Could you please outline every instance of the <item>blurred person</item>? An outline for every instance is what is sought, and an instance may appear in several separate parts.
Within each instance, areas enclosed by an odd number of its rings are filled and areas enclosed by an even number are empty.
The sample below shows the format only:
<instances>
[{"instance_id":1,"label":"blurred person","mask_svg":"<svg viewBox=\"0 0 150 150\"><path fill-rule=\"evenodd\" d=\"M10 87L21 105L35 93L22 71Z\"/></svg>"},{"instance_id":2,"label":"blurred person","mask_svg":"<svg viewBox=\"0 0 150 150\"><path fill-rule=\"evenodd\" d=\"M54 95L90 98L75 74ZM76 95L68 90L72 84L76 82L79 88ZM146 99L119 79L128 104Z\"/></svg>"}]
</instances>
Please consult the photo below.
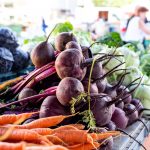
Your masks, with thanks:
<instances>
[{"instance_id":1,"label":"blurred person","mask_svg":"<svg viewBox=\"0 0 150 150\"><path fill-rule=\"evenodd\" d=\"M95 40L100 37L106 34L107 31L108 33L108 29L106 21L102 18L99 17L95 23L91 26L92 36L93 40Z\"/></svg>"},{"instance_id":2,"label":"blurred person","mask_svg":"<svg viewBox=\"0 0 150 150\"><path fill-rule=\"evenodd\" d=\"M132 41L144 43L143 42L146 34L150 35L150 28L148 28L145 22L147 22L146 15L146 14L148 11L148 9L144 7L138 7L136 10L134 15L132 16L131 17L127 24L127 27L124 38L125 42L132 42Z\"/></svg>"}]
</instances>

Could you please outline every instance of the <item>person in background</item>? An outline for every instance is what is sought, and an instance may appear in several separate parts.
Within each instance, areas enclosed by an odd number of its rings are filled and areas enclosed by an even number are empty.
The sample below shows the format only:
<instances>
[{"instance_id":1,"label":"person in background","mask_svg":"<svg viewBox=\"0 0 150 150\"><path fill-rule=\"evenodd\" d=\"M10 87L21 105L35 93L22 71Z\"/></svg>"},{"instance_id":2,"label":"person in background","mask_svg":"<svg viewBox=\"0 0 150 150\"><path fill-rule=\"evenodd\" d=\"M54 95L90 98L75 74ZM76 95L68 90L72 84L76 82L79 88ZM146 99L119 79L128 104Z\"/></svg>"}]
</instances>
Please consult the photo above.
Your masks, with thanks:
<instances>
[{"instance_id":1,"label":"person in background","mask_svg":"<svg viewBox=\"0 0 150 150\"><path fill-rule=\"evenodd\" d=\"M145 33L146 34L150 35L150 28L147 27L145 22L146 20L146 14L148 11L148 9L144 7L138 7L135 13L136 14L132 16L132 17L128 22L128 23L124 39L126 43L127 42L133 42L131 41L139 42L143 43L145 37Z\"/></svg>"},{"instance_id":2,"label":"person in background","mask_svg":"<svg viewBox=\"0 0 150 150\"><path fill-rule=\"evenodd\" d=\"M91 26L92 35L92 39L95 40L100 37L104 35L108 32L108 29L106 21L102 18L99 17L95 23Z\"/></svg>"}]
</instances>

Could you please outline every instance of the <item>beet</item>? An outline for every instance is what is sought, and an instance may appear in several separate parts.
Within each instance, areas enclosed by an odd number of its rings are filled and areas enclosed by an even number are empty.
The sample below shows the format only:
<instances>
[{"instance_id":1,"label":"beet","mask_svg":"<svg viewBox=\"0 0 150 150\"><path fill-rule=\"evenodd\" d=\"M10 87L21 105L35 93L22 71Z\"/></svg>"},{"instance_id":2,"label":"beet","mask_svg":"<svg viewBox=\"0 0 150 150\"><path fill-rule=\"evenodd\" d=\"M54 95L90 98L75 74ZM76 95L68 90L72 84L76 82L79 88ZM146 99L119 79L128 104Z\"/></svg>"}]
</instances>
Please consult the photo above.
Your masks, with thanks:
<instances>
[{"instance_id":1,"label":"beet","mask_svg":"<svg viewBox=\"0 0 150 150\"><path fill-rule=\"evenodd\" d=\"M128 123L128 119L125 114L125 112L121 109L116 107L111 119L116 125L117 128L125 129L126 128Z\"/></svg>"},{"instance_id":2,"label":"beet","mask_svg":"<svg viewBox=\"0 0 150 150\"><path fill-rule=\"evenodd\" d=\"M68 112L67 109L62 105L61 105L56 96L47 96L49 97L45 98L41 106L40 111L40 115L39 113L40 118L48 117L52 116L63 115L67 115L69 114L69 110Z\"/></svg>"},{"instance_id":3,"label":"beet","mask_svg":"<svg viewBox=\"0 0 150 150\"><path fill-rule=\"evenodd\" d=\"M81 80L83 79L86 73L86 68L82 68L81 65L81 64L86 61L85 60L80 52L76 49L68 49L60 53L58 57L56 58L55 65L56 71L59 77L62 79L66 77L73 77L78 79Z\"/></svg>"},{"instance_id":4,"label":"beet","mask_svg":"<svg viewBox=\"0 0 150 150\"><path fill-rule=\"evenodd\" d=\"M100 127L110 122L112 115L113 111L113 107L112 105L108 106L108 104L111 100L111 98L107 95L102 93L100 94L95 94L91 95L91 111L92 111L94 116L96 120L96 125Z\"/></svg>"},{"instance_id":5,"label":"beet","mask_svg":"<svg viewBox=\"0 0 150 150\"><path fill-rule=\"evenodd\" d=\"M98 63L95 63L93 68L92 73L91 79L95 80L94 81L99 78L103 75L103 71L101 62L96 62ZM87 69L86 77L88 78L91 70L91 66L90 65Z\"/></svg>"},{"instance_id":6,"label":"beet","mask_svg":"<svg viewBox=\"0 0 150 150\"><path fill-rule=\"evenodd\" d=\"M83 55L86 59L94 57L93 56L93 55L90 48L86 46L81 46Z\"/></svg>"},{"instance_id":7,"label":"beet","mask_svg":"<svg viewBox=\"0 0 150 150\"><path fill-rule=\"evenodd\" d=\"M25 87L19 94L18 99L19 100L32 96L37 94L37 92L32 89L28 88ZM28 103L27 102L22 102L19 104L23 105ZM30 103L31 103L35 101L30 101Z\"/></svg>"},{"instance_id":8,"label":"beet","mask_svg":"<svg viewBox=\"0 0 150 150\"><path fill-rule=\"evenodd\" d=\"M137 111L139 111L143 109L144 108L140 100L138 99L133 99L131 100L131 104L132 104L136 107Z\"/></svg>"},{"instance_id":9,"label":"beet","mask_svg":"<svg viewBox=\"0 0 150 150\"><path fill-rule=\"evenodd\" d=\"M77 42L77 40L75 36L74 37L73 33L65 32L63 32L59 34L55 39L55 46L56 50L61 51L65 50L66 44L71 41Z\"/></svg>"},{"instance_id":10,"label":"beet","mask_svg":"<svg viewBox=\"0 0 150 150\"><path fill-rule=\"evenodd\" d=\"M96 83L99 93L103 93L105 90L107 83L107 82L106 78L105 78L101 80L97 80Z\"/></svg>"},{"instance_id":11,"label":"beet","mask_svg":"<svg viewBox=\"0 0 150 150\"><path fill-rule=\"evenodd\" d=\"M71 41L67 43L65 48L68 49L74 48L79 50L82 51L81 48L81 47L78 43L74 41Z\"/></svg>"},{"instance_id":12,"label":"beet","mask_svg":"<svg viewBox=\"0 0 150 150\"><path fill-rule=\"evenodd\" d=\"M129 118L128 122L128 126L129 125L135 122L138 118L138 111L137 111L135 106L132 104L125 104L124 109L125 112L127 117Z\"/></svg>"},{"instance_id":13,"label":"beet","mask_svg":"<svg viewBox=\"0 0 150 150\"><path fill-rule=\"evenodd\" d=\"M52 45L48 43L47 39L46 41L40 43L31 51L31 55L30 56L33 64L38 68L39 68L49 63L55 59L54 53L54 49Z\"/></svg>"},{"instance_id":14,"label":"beet","mask_svg":"<svg viewBox=\"0 0 150 150\"><path fill-rule=\"evenodd\" d=\"M113 86L109 84L107 84L105 88L105 89L104 93L108 94L112 99L115 99L117 95L116 88Z\"/></svg>"},{"instance_id":15,"label":"beet","mask_svg":"<svg viewBox=\"0 0 150 150\"><path fill-rule=\"evenodd\" d=\"M116 130L116 126L114 122L112 121L109 122L109 123L104 126L105 127L106 127L108 131L112 131Z\"/></svg>"},{"instance_id":16,"label":"beet","mask_svg":"<svg viewBox=\"0 0 150 150\"><path fill-rule=\"evenodd\" d=\"M98 95L98 89L96 83L91 83L90 86L90 93L97 93ZM88 92L88 89L89 79L84 79L82 82L82 83L84 87L85 92Z\"/></svg>"},{"instance_id":17,"label":"beet","mask_svg":"<svg viewBox=\"0 0 150 150\"><path fill-rule=\"evenodd\" d=\"M124 107L124 102L122 101L120 102L115 104L115 106L121 109L125 108Z\"/></svg>"},{"instance_id":18,"label":"beet","mask_svg":"<svg viewBox=\"0 0 150 150\"><path fill-rule=\"evenodd\" d=\"M73 98L77 98L80 94L84 92L84 88L82 84L79 80L72 77L67 77L63 79L62 79L58 86L56 91L56 95L58 99L58 100L61 104L65 106L68 105L69 105L69 103L72 99Z\"/></svg>"},{"instance_id":19,"label":"beet","mask_svg":"<svg viewBox=\"0 0 150 150\"><path fill-rule=\"evenodd\" d=\"M124 103L130 103L132 99L132 97L130 93L129 94L129 89L124 86L120 86L117 90L117 95L121 95L120 94L122 95L120 96Z\"/></svg>"}]
</instances>

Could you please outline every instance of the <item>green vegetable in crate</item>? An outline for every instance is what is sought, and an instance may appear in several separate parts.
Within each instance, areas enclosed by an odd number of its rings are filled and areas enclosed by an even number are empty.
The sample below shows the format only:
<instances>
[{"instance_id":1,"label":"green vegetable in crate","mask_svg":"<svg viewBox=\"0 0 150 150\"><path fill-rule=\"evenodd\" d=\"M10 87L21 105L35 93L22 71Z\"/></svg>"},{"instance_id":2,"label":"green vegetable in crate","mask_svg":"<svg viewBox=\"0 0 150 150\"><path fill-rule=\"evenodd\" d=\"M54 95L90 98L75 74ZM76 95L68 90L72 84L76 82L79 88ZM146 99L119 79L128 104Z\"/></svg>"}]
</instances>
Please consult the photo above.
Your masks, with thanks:
<instances>
[{"instance_id":1,"label":"green vegetable in crate","mask_svg":"<svg viewBox=\"0 0 150 150\"><path fill-rule=\"evenodd\" d=\"M133 66L125 68L128 70L129 74L126 75L123 82L123 85L127 86L129 84L134 80L140 77L142 77L142 72L136 67ZM140 81L135 82L137 83Z\"/></svg>"},{"instance_id":2,"label":"green vegetable in crate","mask_svg":"<svg viewBox=\"0 0 150 150\"><path fill-rule=\"evenodd\" d=\"M105 44L109 46L110 47L118 47L123 45L123 42L121 38L119 33L115 32L111 32L103 36L96 40L99 42L103 44Z\"/></svg>"},{"instance_id":3,"label":"green vegetable in crate","mask_svg":"<svg viewBox=\"0 0 150 150\"><path fill-rule=\"evenodd\" d=\"M16 49L19 45L17 39L17 38L11 29L6 27L1 27L0 30L0 47L4 47L12 51Z\"/></svg>"},{"instance_id":4,"label":"green vegetable in crate","mask_svg":"<svg viewBox=\"0 0 150 150\"><path fill-rule=\"evenodd\" d=\"M139 56L134 52L129 49L129 48L123 46L121 47L120 47L116 50L120 51L121 51L121 52L124 56L126 64L125 63L126 67L133 66L138 67L140 63L139 58Z\"/></svg>"},{"instance_id":5,"label":"green vegetable in crate","mask_svg":"<svg viewBox=\"0 0 150 150\"><path fill-rule=\"evenodd\" d=\"M29 58L29 53L26 52L20 49L15 50L17 51L12 51L13 56L14 60L14 62L12 68L13 71L18 71L23 69L27 67L29 63L30 57Z\"/></svg>"},{"instance_id":6,"label":"green vegetable in crate","mask_svg":"<svg viewBox=\"0 0 150 150\"><path fill-rule=\"evenodd\" d=\"M150 54L146 54L142 56L140 60L141 62L141 68L143 72L144 73L149 76L150 76Z\"/></svg>"},{"instance_id":7,"label":"green vegetable in crate","mask_svg":"<svg viewBox=\"0 0 150 150\"><path fill-rule=\"evenodd\" d=\"M143 84L139 86L134 93L134 97L142 100L146 100L145 99L150 101L150 86L146 85L143 85Z\"/></svg>"},{"instance_id":8,"label":"green vegetable in crate","mask_svg":"<svg viewBox=\"0 0 150 150\"><path fill-rule=\"evenodd\" d=\"M0 47L0 73L6 73L10 71L11 71L13 65L14 59L12 53L7 49L3 47Z\"/></svg>"},{"instance_id":9,"label":"green vegetable in crate","mask_svg":"<svg viewBox=\"0 0 150 150\"><path fill-rule=\"evenodd\" d=\"M140 99L142 103L145 108L149 108L150 110L150 86L141 84L136 90L134 93L134 97Z\"/></svg>"},{"instance_id":10,"label":"green vegetable in crate","mask_svg":"<svg viewBox=\"0 0 150 150\"><path fill-rule=\"evenodd\" d=\"M114 67L118 66L121 62L125 62L125 60L123 56L122 56L115 58L116 57L111 58L109 62L106 64L104 68L109 71L113 69ZM116 75L124 73L122 72L124 71L119 69L125 69L125 64L123 64L120 66L116 68L120 71L116 71L115 73ZM122 55L122 53L120 51L116 50L114 54L115 55ZM108 52L113 54L114 50L115 49L110 49L112 50L108 49L111 50ZM106 61L107 63L107 60Z\"/></svg>"}]
</instances>

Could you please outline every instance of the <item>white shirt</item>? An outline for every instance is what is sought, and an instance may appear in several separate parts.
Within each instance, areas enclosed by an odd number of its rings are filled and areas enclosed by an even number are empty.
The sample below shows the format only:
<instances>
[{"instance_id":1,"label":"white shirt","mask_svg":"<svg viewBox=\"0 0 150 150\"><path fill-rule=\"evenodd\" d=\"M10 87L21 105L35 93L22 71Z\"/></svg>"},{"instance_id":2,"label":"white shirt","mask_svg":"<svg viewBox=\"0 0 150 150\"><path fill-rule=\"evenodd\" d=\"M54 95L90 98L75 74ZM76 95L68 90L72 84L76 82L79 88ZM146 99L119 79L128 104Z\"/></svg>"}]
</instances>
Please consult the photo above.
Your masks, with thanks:
<instances>
[{"instance_id":1,"label":"white shirt","mask_svg":"<svg viewBox=\"0 0 150 150\"><path fill-rule=\"evenodd\" d=\"M135 17L131 19L128 26L127 30L125 34L125 41L138 41L142 42L144 38L144 34L145 35L143 31L139 28L139 22L140 18L139 17Z\"/></svg>"}]
</instances>

